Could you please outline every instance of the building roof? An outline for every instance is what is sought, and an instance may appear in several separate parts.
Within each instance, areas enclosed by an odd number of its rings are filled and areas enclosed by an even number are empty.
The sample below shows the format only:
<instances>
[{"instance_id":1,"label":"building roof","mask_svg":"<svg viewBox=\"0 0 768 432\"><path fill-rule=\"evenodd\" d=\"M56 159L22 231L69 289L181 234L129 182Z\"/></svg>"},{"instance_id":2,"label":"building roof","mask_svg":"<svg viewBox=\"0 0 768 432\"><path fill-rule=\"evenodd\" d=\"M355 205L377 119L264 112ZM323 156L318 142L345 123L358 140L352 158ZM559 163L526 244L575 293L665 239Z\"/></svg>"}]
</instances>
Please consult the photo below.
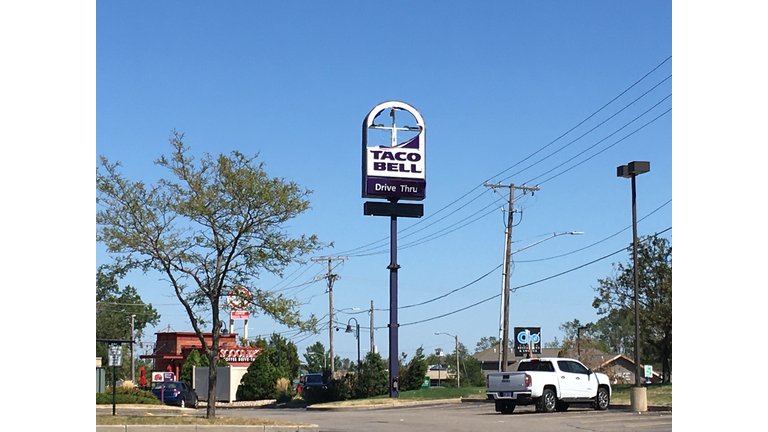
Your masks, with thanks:
<instances>
[{"instance_id":1,"label":"building roof","mask_svg":"<svg viewBox=\"0 0 768 432\"><path fill-rule=\"evenodd\" d=\"M497 344L485 350L472 354L472 356L482 363L499 363L499 345ZM558 348L542 348L542 354L535 354L534 357L556 357L560 349ZM526 358L528 357L516 357L514 354L514 350L508 348L508 364L513 364L522 359Z\"/></svg>"}]
</instances>

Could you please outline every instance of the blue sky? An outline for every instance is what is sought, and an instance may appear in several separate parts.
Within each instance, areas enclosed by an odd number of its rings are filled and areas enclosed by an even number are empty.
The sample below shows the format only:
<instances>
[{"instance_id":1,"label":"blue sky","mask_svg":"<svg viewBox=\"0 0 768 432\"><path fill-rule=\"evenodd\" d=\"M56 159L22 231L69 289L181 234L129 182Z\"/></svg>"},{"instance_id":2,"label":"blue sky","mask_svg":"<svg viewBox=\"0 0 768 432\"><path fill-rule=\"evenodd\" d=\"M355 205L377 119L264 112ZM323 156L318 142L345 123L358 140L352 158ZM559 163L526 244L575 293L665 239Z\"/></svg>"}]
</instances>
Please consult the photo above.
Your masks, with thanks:
<instances>
[{"instance_id":1,"label":"blue sky","mask_svg":"<svg viewBox=\"0 0 768 432\"><path fill-rule=\"evenodd\" d=\"M628 246L631 240L630 181L616 177L616 167L634 160L650 160L651 172L638 178L638 235L654 234L672 227L672 32L670 2L446 2L389 2L382 4L299 2L96 2L96 153L123 164L126 176L151 183L164 174L151 161L170 150L167 140L172 129L183 132L194 153L257 152L268 173L311 189L312 209L287 225L289 233L313 233L334 246L305 258L347 256L335 269L334 304L342 331L333 337L336 356L355 358L356 340L342 329L353 317L360 322L363 356L369 348L369 315L365 312L374 301L375 344L384 357L388 354L388 218L363 216L360 192L361 121L376 104L396 99L414 106L425 119L427 195L422 220L399 218L399 351L411 355L421 345L428 353L439 347L452 352L453 340L436 332L455 334L471 351L483 336L498 336L504 238L504 202L484 182L538 186L539 192L516 201L512 250L517 250L561 231L583 231L581 236L557 236L515 255L510 285L521 288L511 296L510 326L542 326L543 341L562 340L559 324L576 319L586 323L599 319L591 305L598 279L612 275L611 263L628 261L626 251L583 266ZM328 317L326 281L311 282L326 269L310 260L307 265L287 267L284 279L265 274L253 284L263 289L277 289L304 302L302 313ZM163 319L142 339L152 342L155 332L171 326L175 331L192 331L187 317L169 287L156 276L135 274L120 282L135 286L144 300L156 306ZM300 351L317 340L328 346L327 324L318 335L298 335L263 316L249 320L249 337L279 331L296 342ZM103 247L97 244L97 265L108 260ZM408 307L458 290L421 306ZM479 306L458 310L497 295Z\"/></svg>"}]
</instances>

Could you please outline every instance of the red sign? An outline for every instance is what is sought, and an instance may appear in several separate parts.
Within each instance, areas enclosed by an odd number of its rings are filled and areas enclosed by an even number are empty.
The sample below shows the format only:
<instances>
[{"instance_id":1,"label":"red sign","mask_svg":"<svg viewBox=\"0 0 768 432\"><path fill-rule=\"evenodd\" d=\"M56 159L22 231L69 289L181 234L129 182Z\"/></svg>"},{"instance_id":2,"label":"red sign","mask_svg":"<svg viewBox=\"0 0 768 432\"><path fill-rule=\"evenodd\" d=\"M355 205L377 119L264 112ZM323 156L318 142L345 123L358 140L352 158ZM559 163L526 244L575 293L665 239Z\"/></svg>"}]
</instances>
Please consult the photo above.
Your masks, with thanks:
<instances>
[{"instance_id":1,"label":"red sign","mask_svg":"<svg viewBox=\"0 0 768 432\"><path fill-rule=\"evenodd\" d=\"M243 309L247 308L250 303L251 298L251 294L249 290L243 287L237 287L230 293L228 297L228 301L232 309Z\"/></svg>"},{"instance_id":2,"label":"red sign","mask_svg":"<svg viewBox=\"0 0 768 432\"><path fill-rule=\"evenodd\" d=\"M249 318L249 312L247 311L234 310L230 312L230 319L233 320L248 320Z\"/></svg>"},{"instance_id":3,"label":"red sign","mask_svg":"<svg viewBox=\"0 0 768 432\"><path fill-rule=\"evenodd\" d=\"M223 348L219 350L219 358L223 358L229 363L252 362L256 357L262 350L261 348L241 348L240 347L233 349L229 349Z\"/></svg>"}]
</instances>

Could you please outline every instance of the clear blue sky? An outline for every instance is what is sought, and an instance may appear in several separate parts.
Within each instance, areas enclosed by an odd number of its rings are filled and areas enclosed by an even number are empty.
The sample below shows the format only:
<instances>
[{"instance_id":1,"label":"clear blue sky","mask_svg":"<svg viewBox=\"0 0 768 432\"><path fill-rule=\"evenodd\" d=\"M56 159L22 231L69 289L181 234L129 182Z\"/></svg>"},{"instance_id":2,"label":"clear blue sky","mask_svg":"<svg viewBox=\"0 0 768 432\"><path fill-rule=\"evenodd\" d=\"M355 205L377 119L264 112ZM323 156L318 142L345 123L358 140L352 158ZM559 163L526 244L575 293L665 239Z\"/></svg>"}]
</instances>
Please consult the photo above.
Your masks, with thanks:
<instances>
[{"instance_id":1,"label":"clear blue sky","mask_svg":"<svg viewBox=\"0 0 768 432\"><path fill-rule=\"evenodd\" d=\"M503 200L482 182L538 186L540 191L515 203L513 251L563 231L584 231L582 236L558 236L513 256L512 287L522 287L511 296L510 326L541 326L545 343L562 337L559 325L577 318L584 323L599 319L591 305L598 279L612 275L612 263L629 261L626 251L598 260L628 246L631 240L630 181L616 177L616 167L634 160L650 160L652 170L638 179L638 235L649 235L672 227L672 27L670 2L405 2L366 3L354 2L96 2L96 153L123 163L126 176L153 183L162 173L151 161L170 150L167 140L172 129L183 132L194 153L259 153L269 175L286 178L312 190L312 209L288 225L290 233L313 233L336 246L306 257L349 257L333 271L341 277L334 286L334 305L341 330L333 337L336 356L356 358L356 340L342 329L353 316L360 322L363 356L369 348L369 306L373 300L376 346L385 358L388 354L389 218L363 216L360 192L361 122L380 101L399 100L413 105L425 118L427 194L422 220L399 218L399 293L400 351L412 355L417 348L453 350L453 339L435 332L453 333L472 351L482 336L498 336L504 238ZM249 320L249 337L279 331L297 343L300 352L318 340L328 347L326 281L309 282L326 270L311 260L308 265L287 267L284 280L267 274L253 283L261 289L278 289L305 302L301 312L322 317L326 329L315 335L298 335L263 316ZM191 325L169 286L154 275L133 275L120 283L134 285L144 300L155 305L163 319L142 338L151 342L158 330L192 331ZM108 260L103 247L97 244L97 265ZM443 296L421 306L407 307Z\"/></svg>"}]
</instances>

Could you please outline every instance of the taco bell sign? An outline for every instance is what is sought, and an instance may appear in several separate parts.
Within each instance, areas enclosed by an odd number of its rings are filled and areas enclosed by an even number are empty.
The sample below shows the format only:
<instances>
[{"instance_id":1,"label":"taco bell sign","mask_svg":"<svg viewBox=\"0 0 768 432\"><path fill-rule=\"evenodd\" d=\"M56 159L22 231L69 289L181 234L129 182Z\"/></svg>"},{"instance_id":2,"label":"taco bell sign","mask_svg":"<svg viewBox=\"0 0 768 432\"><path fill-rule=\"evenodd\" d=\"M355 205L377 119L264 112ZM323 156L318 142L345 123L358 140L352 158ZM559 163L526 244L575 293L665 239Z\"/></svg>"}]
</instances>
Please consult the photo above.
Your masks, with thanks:
<instances>
[{"instance_id":1,"label":"taco bell sign","mask_svg":"<svg viewBox=\"0 0 768 432\"><path fill-rule=\"evenodd\" d=\"M425 171L425 127L423 118L417 110L404 102L388 101L375 106L364 119L362 135L362 198L381 198L395 201L399 199L414 200L423 200L425 196L426 180ZM406 125L398 127L396 123L396 113L401 111L410 114L416 125L410 126ZM373 140L369 140L369 134L371 129L388 131L389 135L384 142L378 145ZM384 111L389 111L390 122L385 125L384 120L378 118ZM407 137L399 141L397 136L399 131Z\"/></svg>"}]
</instances>

